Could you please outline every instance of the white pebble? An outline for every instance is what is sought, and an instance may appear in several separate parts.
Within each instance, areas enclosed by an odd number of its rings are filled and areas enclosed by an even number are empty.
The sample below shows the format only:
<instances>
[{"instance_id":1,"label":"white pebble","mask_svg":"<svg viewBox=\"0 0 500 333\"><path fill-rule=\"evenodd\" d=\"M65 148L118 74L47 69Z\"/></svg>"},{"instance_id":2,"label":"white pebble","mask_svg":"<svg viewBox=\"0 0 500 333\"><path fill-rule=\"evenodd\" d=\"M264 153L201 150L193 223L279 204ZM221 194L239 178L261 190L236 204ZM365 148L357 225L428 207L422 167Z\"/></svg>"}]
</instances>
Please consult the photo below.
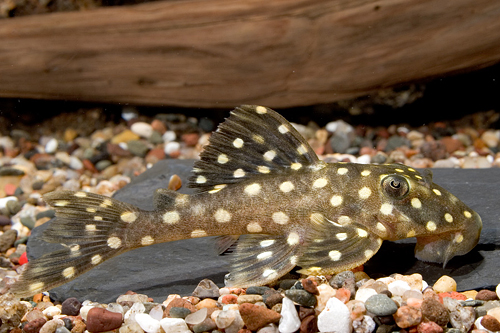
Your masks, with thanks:
<instances>
[{"instance_id":1,"label":"white pebble","mask_svg":"<svg viewBox=\"0 0 500 333\"><path fill-rule=\"evenodd\" d=\"M483 316L482 316L480 317L479 317L475 320L474 325L476 329L480 330L484 330L488 332L490 331L486 329L482 326L481 321L483 318Z\"/></svg>"},{"instance_id":2,"label":"white pebble","mask_svg":"<svg viewBox=\"0 0 500 333\"><path fill-rule=\"evenodd\" d=\"M78 157L74 156L71 156L69 166L71 169L78 170L83 169L83 164Z\"/></svg>"},{"instance_id":3,"label":"white pebble","mask_svg":"<svg viewBox=\"0 0 500 333\"><path fill-rule=\"evenodd\" d=\"M136 122L130 127L131 131L141 137L148 139L152 135L154 130L150 124L143 122Z\"/></svg>"},{"instance_id":4,"label":"white pebble","mask_svg":"<svg viewBox=\"0 0 500 333\"><path fill-rule=\"evenodd\" d=\"M14 201L18 201L17 197L13 196L7 196L9 197L1 198L0 199L0 209L6 208L6 206L7 202L12 200Z\"/></svg>"},{"instance_id":5,"label":"white pebble","mask_svg":"<svg viewBox=\"0 0 500 333\"><path fill-rule=\"evenodd\" d=\"M41 312L49 318L52 318L57 315L61 314L61 309L58 307L54 306L50 306Z\"/></svg>"},{"instance_id":6,"label":"white pebble","mask_svg":"<svg viewBox=\"0 0 500 333\"><path fill-rule=\"evenodd\" d=\"M365 302L370 297L377 294L377 293L374 289L370 288L361 288L356 292L355 299L355 300Z\"/></svg>"},{"instance_id":7,"label":"white pebble","mask_svg":"<svg viewBox=\"0 0 500 333\"><path fill-rule=\"evenodd\" d=\"M180 147L180 144L177 142L173 141L165 144L164 150L167 155L169 155L175 152L179 151Z\"/></svg>"},{"instance_id":8,"label":"white pebble","mask_svg":"<svg viewBox=\"0 0 500 333\"><path fill-rule=\"evenodd\" d=\"M404 293L405 292L411 289L409 285L406 281L398 280L396 280L388 285L388 289L392 294L393 295L398 296L402 296Z\"/></svg>"},{"instance_id":9,"label":"white pebble","mask_svg":"<svg viewBox=\"0 0 500 333\"><path fill-rule=\"evenodd\" d=\"M278 327L274 324L271 323L258 330L257 333L279 333L279 331Z\"/></svg>"},{"instance_id":10,"label":"white pebble","mask_svg":"<svg viewBox=\"0 0 500 333\"><path fill-rule=\"evenodd\" d=\"M49 154L51 154L55 153L58 147L58 141L54 138L52 138L46 143L45 148L45 152Z\"/></svg>"},{"instance_id":11,"label":"white pebble","mask_svg":"<svg viewBox=\"0 0 500 333\"><path fill-rule=\"evenodd\" d=\"M165 332L166 333L191 333L191 332L188 327L184 320L180 318L163 318L160 322L161 327L162 327Z\"/></svg>"},{"instance_id":12,"label":"white pebble","mask_svg":"<svg viewBox=\"0 0 500 333\"><path fill-rule=\"evenodd\" d=\"M176 135L174 131L167 131L163 134L162 138L164 143L167 143L176 140Z\"/></svg>"},{"instance_id":13,"label":"white pebble","mask_svg":"<svg viewBox=\"0 0 500 333\"><path fill-rule=\"evenodd\" d=\"M420 291L424 291L428 286L428 283L424 280L422 280L422 290ZM497 290L497 294L498 296L498 292Z\"/></svg>"},{"instance_id":14,"label":"white pebble","mask_svg":"<svg viewBox=\"0 0 500 333\"><path fill-rule=\"evenodd\" d=\"M318 320L317 325L320 332L350 333L352 328L351 325L351 321L349 309L347 307L344 303L335 297L334 297L329 300L325 309L318 316Z\"/></svg>"},{"instance_id":15,"label":"white pebble","mask_svg":"<svg viewBox=\"0 0 500 333\"><path fill-rule=\"evenodd\" d=\"M111 312L120 313L121 313L123 316L124 312L123 306L117 303L109 303L106 309Z\"/></svg>"},{"instance_id":16,"label":"white pebble","mask_svg":"<svg viewBox=\"0 0 500 333\"><path fill-rule=\"evenodd\" d=\"M122 109L122 115L121 113L122 119L124 119L125 121L129 121L138 117L138 113L136 109L134 107L130 106L127 106Z\"/></svg>"},{"instance_id":17,"label":"white pebble","mask_svg":"<svg viewBox=\"0 0 500 333\"><path fill-rule=\"evenodd\" d=\"M12 149L14 148L14 144L13 140L9 137L5 136L1 137L0 138L0 147L2 147L8 149Z\"/></svg>"},{"instance_id":18,"label":"white pebble","mask_svg":"<svg viewBox=\"0 0 500 333\"><path fill-rule=\"evenodd\" d=\"M371 156L367 154L363 154L365 155L362 155L358 157L356 162L360 164L369 164L371 161Z\"/></svg>"},{"instance_id":19,"label":"white pebble","mask_svg":"<svg viewBox=\"0 0 500 333\"><path fill-rule=\"evenodd\" d=\"M280 319L278 328L280 333L292 333L296 331L300 328L301 322L294 304L289 298L285 297L282 302L281 318Z\"/></svg>"},{"instance_id":20,"label":"white pebble","mask_svg":"<svg viewBox=\"0 0 500 333\"><path fill-rule=\"evenodd\" d=\"M87 320L87 316L90 309L94 308L96 306L90 305L85 305L80 308L80 315L85 321Z\"/></svg>"},{"instance_id":21,"label":"white pebble","mask_svg":"<svg viewBox=\"0 0 500 333\"><path fill-rule=\"evenodd\" d=\"M215 320L216 324L219 329L223 329L229 327L234 321L236 317L236 311L234 310L230 310L226 311L220 311L217 316Z\"/></svg>"},{"instance_id":22,"label":"white pebble","mask_svg":"<svg viewBox=\"0 0 500 333\"><path fill-rule=\"evenodd\" d=\"M163 309L161 304L158 304L158 305L152 308L149 314L152 318L158 321L162 319L163 317Z\"/></svg>"},{"instance_id":23,"label":"white pebble","mask_svg":"<svg viewBox=\"0 0 500 333\"><path fill-rule=\"evenodd\" d=\"M61 161L62 162L67 165L69 165L71 161L71 158L67 152L65 152L59 151L61 152L56 152L55 156L57 160Z\"/></svg>"},{"instance_id":24,"label":"white pebble","mask_svg":"<svg viewBox=\"0 0 500 333\"><path fill-rule=\"evenodd\" d=\"M185 319L186 323L193 325L199 324L200 323L204 321L207 317L208 310L207 308L203 308L201 309L188 315Z\"/></svg>"},{"instance_id":25,"label":"white pebble","mask_svg":"<svg viewBox=\"0 0 500 333\"><path fill-rule=\"evenodd\" d=\"M124 318L125 323L128 324L132 322L136 322L135 317L138 314L144 313L145 311L145 307L142 303L138 302L135 302L130 309L125 313Z\"/></svg>"},{"instance_id":26,"label":"white pebble","mask_svg":"<svg viewBox=\"0 0 500 333\"><path fill-rule=\"evenodd\" d=\"M500 284L498 284L496 288L496 293L499 298L500 298Z\"/></svg>"},{"instance_id":27,"label":"white pebble","mask_svg":"<svg viewBox=\"0 0 500 333\"><path fill-rule=\"evenodd\" d=\"M150 315L142 313L137 313L135 317L136 322L140 325L143 330L148 333L158 333L160 330L160 322L157 320L151 317Z\"/></svg>"}]
</instances>

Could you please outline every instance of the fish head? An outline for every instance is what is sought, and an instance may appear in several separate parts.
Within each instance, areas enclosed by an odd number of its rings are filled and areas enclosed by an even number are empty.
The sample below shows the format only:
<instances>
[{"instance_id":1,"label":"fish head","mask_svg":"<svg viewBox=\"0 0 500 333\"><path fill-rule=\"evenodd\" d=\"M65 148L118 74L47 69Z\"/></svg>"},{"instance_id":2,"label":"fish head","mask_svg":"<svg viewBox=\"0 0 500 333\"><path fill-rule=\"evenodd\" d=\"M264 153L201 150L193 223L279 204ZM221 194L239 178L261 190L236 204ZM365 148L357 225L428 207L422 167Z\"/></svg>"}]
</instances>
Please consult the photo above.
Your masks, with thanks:
<instances>
[{"instance_id":1,"label":"fish head","mask_svg":"<svg viewBox=\"0 0 500 333\"><path fill-rule=\"evenodd\" d=\"M378 190L374 200L379 200L374 207L379 210L374 214L376 222L374 230L382 239L393 240L416 237L415 257L419 260L446 264L454 256L466 254L475 247L478 242L482 227L482 222L480 216L454 195L433 182L431 170L425 170L421 173L412 168L397 164L392 165L374 166L371 179Z\"/></svg>"}]
</instances>

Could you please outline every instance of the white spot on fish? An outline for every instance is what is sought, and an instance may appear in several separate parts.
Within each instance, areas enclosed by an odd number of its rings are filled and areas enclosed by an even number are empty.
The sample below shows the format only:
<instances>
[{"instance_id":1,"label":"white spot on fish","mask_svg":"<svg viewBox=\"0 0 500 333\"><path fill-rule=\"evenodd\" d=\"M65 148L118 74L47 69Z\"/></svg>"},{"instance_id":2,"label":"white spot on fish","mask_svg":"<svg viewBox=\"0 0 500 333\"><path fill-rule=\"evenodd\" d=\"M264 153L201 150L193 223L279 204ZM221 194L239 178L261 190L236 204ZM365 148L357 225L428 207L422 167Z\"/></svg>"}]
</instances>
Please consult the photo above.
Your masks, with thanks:
<instances>
[{"instance_id":1,"label":"white spot on fish","mask_svg":"<svg viewBox=\"0 0 500 333\"><path fill-rule=\"evenodd\" d=\"M341 256L341 253L337 250L333 250L329 252L329 257L332 259L330 260L336 261L340 260Z\"/></svg>"},{"instance_id":2,"label":"white spot on fish","mask_svg":"<svg viewBox=\"0 0 500 333\"><path fill-rule=\"evenodd\" d=\"M257 106L256 109L255 109L258 114L265 114L267 113L267 109L265 107L261 106Z\"/></svg>"},{"instance_id":3,"label":"white spot on fish","mask_svg":"<svg viewBox=\"0 0 500 333\"><path fill-rule=\"evenodd\" d=\"M276 277L277 276L277 272L274 270L270 269L266 269L263 273L264 274L262 274L264 278L267 278L272 279Z\"/></svg>"},{"instance_id":4,"label":"white spot on fish","mask_svg":"<svg viewBox=\"0 0 500 333\"><path fill-rule=\"evenodd\" d=\"M180 216L178 212L176 211L170 211L163 214L163 222L167 224L173 224L177 223L180 219Z\"/></svg>"},{"instance_id":5,"label":"white spot on fish","mask_svg":"<svg viewBox=\"0 0 500 333\"><path fill-rule=\"evenodd\" d=\"M86 231L91 231L89 232L96 231L96 225L94 224L86 224L85 227Z\"/></svg>"},{"instance_id":6,"label":"white spot on fish","mask_svg":"<svg viewBox=\"0 0 500 333\"><path fill-rule=\"evenodd\" d=\"M72 246L71 245L70 249L72 252L76 252L80 250L80 245L77 244Z\"/></svg>"},{"instance_id":7,"label":"white spot on fish","mask_svg":"<svg viewBox=\"0 0 500 333\"><path fill-rule=\"evenodd\" d=\"M303 155L307 153L307 150L305 146L304 145L300 145L297 149L297 150L300 155Z\"/></svg>"},{"instance_id":8,"label":"white spot on fish","mask_svg":"<svg viewBox=\"0 0 500 333\"><path fill-rule=\"evenodd\" d=\"M54 206L61 207L68 206L66 205L70 204L70 202L66 200L59 200L54 202Z\"/></svg>"},{"instance_id":9,"label":"white spot on fish","mask_svg":"<svg viewBox=\"0 0 500 333\"><path fill-rule=\"evenodd\" d=\"M358 192L359 196L361 199L365 199L369 198L372 192L371 191L368 187L362 187Z\"/></svg>"},{"instance_id":10,"label":"white spot on fish","mask_svg":"<svg viewBox=\"0 0 500 333\"><path fill-rule=\"evenodd\" d=\"M91 213L95 213L97 210L95 208L91 207L87 207L86 210L87 212Z\"/></svg>"},{"instance_id":11,"label":"white spot on fish","mask_svg":"<svg viewBox=\"0 0 500 333\"><path fill-rule=\"evenodd\" d=\"M219 155L217 160L219 164L224 164L228 162L229 160L228 156L225 154L221 154Z\"/></svg>"},{"instance_id":12,"label":"white spot on fish","mask_svg":"<svg viewBox=\"0 0 500 333\"><path fill-rule=\"evenodd\" d=\"M233 142L233 146L237 148L242 148L244 144L244 141L240 138L236 138Z\"/></svg>"},{"instance_id":13,"label":"white spot on fish","mask_svg":"<svg viewBox=\"0 0 500 333\"><path fill-rule=\"evenodd\" d=\"M75 268L73 267L68 267L62 271L62 274L65 278L69 279L75 276Z\"/></svg>"},{"instance_id":14,"label":"white spot on fish","mask_svg":"<svg viewBox=\"0 0 500 333\"><path fill-rule=\"evenodd\" d=\"M97 221L101 221L104 219L100 216L94 216L94 220Z\"/></svg>"},{"instance_id":15,"label":"white spot on fish","mask_svg":"<svg viewBox=\"0 0 500 333\"><path fill-rule=\"evenodd\" d=\"M252 135L254 136L252 137L254 141L260 144L264 144L265 142L264 138L262 136L255 134L256 135Z\"/></svg>"},{"instance_id":16,"label":"white spot on fish","mask_svg":"<svg viewBox=\"0 0 500 333\"><path fill-rule=\"evenodd\" d=\"M141 245L144 246L152 245L154 242L154 241L153 237L149 236L146 236L141 239Z\"/></svg>"},{"instance_id":17,"label":"white spot on fish","mask_svg":"<svg viewBox=\"0 0 500 333\"><path fill-rule=\"evenodd\" d=\"M367 231L363 230L365 229L357 228L357 232L359 237L366 238L368 235Z\"/></svg>"},{"instance_id":18,"label":"white spot on fish","mask_svg":"<svg viewBox=\"0 0 500 333\"><path fill-rule=\"evenodd\" d=\"M40 282L30 283L29 288L30 292L42 291L42 288L43 290L45 284L42 282Z\"/></svg>"},{"instance_id":19,"label":"white spot on fish","mask_svg":"<svg viewBox=\"0 0 500 333\"><path fill-rule=\"evenodd\" d=\"M111 207L112 205L112 201L109 199L104 199L102 203L101 202L100 207L104 208Z\"/></svg>"},{"instance_id":20,"label":"white spot on fish","mask_svg":"<svg viewBox=\"0 0 500 333\"><path fill-rule=\"evenodd\" d=\"M257 168L258 172L266 174L270 172L270 171L269 167L265 166L258 166Z\"/></svg>"},{"instance_id":21,"label":"white spot on fish","mask_svg":"<svg viewBox=\"0 0 500 333\"><path fill-rule=\"evenodd\" d=\"M337 233L336 236L337 239L341 241L345 240L346 238L347 240L347 233Z\"/></svg>"},{"instance_id":22,"label":"white spot on fish","mask_svg":"<svg viewBox=\"0 0 500 333\"><path fill-rule=\"evenodd\" d=\"M313 184L313 187L316 188L322 188L327 185L328 182L326 178L320 178L316 180L315 180Z\"/></svg>"},{"instance_id":23,"label":"white spot on fish","mask_svg":"<svg viewBox=\"0 0 500 333\"><path fill-rule=\"evenodd\" d=\"M343 200L341 196L337 195L333 195L330 201L330 202L333 207L337 207L341 205Z\"/></svg>"},{"instance_id":24,"label":"white spot on fish","mask_svg":"<svg viewBox=\"0 0 500 333\"><path fill-rule=\"evenodd\" d=\"M291 166L292 169L295 170L299 170L302 166L302 164L300 163L292 163Z\"/></svg>"},{"instance_id":25,"label":"white spot on fish","mask_svg":"<svg viewBox=\"0 0 500 333\"><path fill-rule=\"evenodd\" d=\"M137 215L133 212L130 212L128 211L121 214L121 220L127 223L131 223L135 221L137 219Z\"/></svg>"},{"instance_id":26,"label":"white spot on fish","mask_svg":"<svg viewBox=\"0 0 500 333\"><path fill-rule=\"evenodd\" d=\"M191 232L191 237L194 238L204 237L208 235L207 234L206 231L200 229L196 229Z\"/></svg>"},{"instance_id":27,"label":"white spot on fish","mask_svg":"<svg viewBox=\"0 0 500 333\"><path fill-rule=\"evenodd\" d=\"M368 258L372 257L374 253L372 250L368 249L369 250L365 250L364 253L365 257Z\"/></svg>"},{"instance_id":28,"label":"white spot on fish","mask_svg":"<svg viewBox=\"0 0 500 333\"><path fill-rule=\"evenodd\" d=\"M299 243L300 239L300 235L295 232L291 232L288 237L287 239L287 243L291 246L293 246Z\"/></svg>"},{"instance_id":29,"label":"white spot on fish","mask_svg":"<svg viewBox=\"0 0 500 333\"><path fill-rule=\"evenodd\" d=\"M280 125L278 128L279 132L283 134L287 133L289 130L287 126L285 125Z\"/></svg>"},{"instance_id":30,"label":"white spot on fish","mask_svg":"<svg viewBox=\"0 0 500 333\"><path fill-rule=\"evenodd\" d=\"M380 212L385 215L387 215L391 214L393 209L393 205L388 203L385 203L381 205Z\"/></svg>"},{"instance_id":31,"label":"white spot on fish","mask_svg":"<svg viewBox=\"0 0 500 333\"><path fill-rule=\"evenodd\" d=\"M464 216L467 218L471 218L472 216L472 214L468 211L464 211Z\"/></svg>"},{"instance_id":32,"label":"white spot on fish","mask_svg":"<svg viewBox=\"0 0 500 333\"><path fill-rule=\"evenodd\" d=\"M276 156L276 152L274 150L270 150L263 154L264 159L268 161L272 161Z\"/></svg>"},{"instance_id":33,"label":"white spot on fish","mask_svg":"<svg viewBox=\"0 0 500 333\"><path fill-rule=\"evenodd\" d=\"M215 220L220 223L225 223L230 221L231 219L231 214L226 210L223 209L219 209L215 212L214 216Z\"/></svg>"},{"instance_id":34,"label":"white spot on fish","mask_svg":"<svg viewBox=\"0 0 500 333\"><path fill-rule=\"evenodd\" d=\"M285 213L281 212L276 212L272 214L272 218L275 223L281 224L283 225L288 223L289 219L289 218Z\"/></svg>"},{"instance_id":35,"label":"white spot on fish","mask_svg":"<svg viewBox=\"0 0 500 333\"><path fill-rule=\"evenodd\" d=\"M263 247L267 247L272 245L276 242L275 241L274 239L268 239L270 240L265 240L260 242L260 246Z\"/></svg>"},{"instance_id":36,"label":"white spot on fish","mask_svg":"<svg viewBox=\"0 0 500 333\"><path fill-rule=\"evenodd\" d=\"M351 221L351 220L349 216L343 215L338 218L338 223L341 225L346 225L352 222Z\"/></svg>"},{"instance_id":37,"label":"white spot on fish","mask_svg":"<svg viewBox=\"0 0 500 333\"><path fill-rule=\"evenodd\" d=\"M83 198L87 197L87 194L85 192L77 191L79 192L75 192L74 195L76 197Z\"/></svg>"},{"instance_id":38,"label":"white spot on fish","mask_svg":"<svg viewBox=\"0 0 500 333\"><path fill-rule=\"evenodd\" d=\"M445 220L450 223L453 222L453 216L451 214L447 213L444 215Z\"/></svg>"},{"instance_id":39,"label":"white spot on fish","mask_svg":"<svg viewBox=\"0 0 500 333\"><path fill-rule=\"evenodd\" d=\"M122 243L120 238L114 236L109 238L108 237L107 243L110 248L117 249L121 247Z\"/></svg>"},{"instance_id":40,"label":"white spot on fish","mask_svg":"<svg viewBox=\"0 0 500 333\"><path fill-rule=\"evenodd\" d=\"M219 192L221 190L227 186L226 184L218 184L220 185L215 185L213 189L207 192L211 194Z\"/></svg>"},{"instance_id":41,"label":"white spot on fish","mask_svg":"<svg viewBox=\"0 0 500 333\"><path fill-rule=\"evenodd\" d=\"M416 208L417 209L421 208L422 206L421 201L417 198L412 198L411 203L412 207Z\"/></svg>"},{"instance_id":42,"label":"white spot on fish","mask_svg":"<svg viewBox=\"0 0 500 333\"><path fill-rule=\"evenodd\" d=\"M287 193L293 190L294 190L294 186L292 182L288 181L284 182L280 185L280 190L285 193Z\"/></svg>"},{"instance_id":43,"label":"white spot on fish","mask_svg":"<svg viewBox=\"0 0 500 333\"><path fill-rule=\"evenodd\" d=\"M338 174L341 175L345 175L348 171L348 169L346 168L339 168L337 171Z\"/></svg>"},{"instance_id":44,"label":"white spot on fish","mask_svg":"<svg viewBox=\"0 0 500 333\"><path fill-rule=\"evenodd\" d=\"M437 227L435 223L433 221L429 221L428 223L427 221L426 228L429 231L435 231Z\"/></svg>"},{"instance_id":45,"label":"white spot on fish","mask_svg":"<svg viewBox=\"0 0 500 333\"><path fill-rule=\"evenodd\" d=\"M395 169L395 171L403 173L404 171L405 170L399 169Z\"/></svg>"},{"instance_id":46,"label":"white spot on fish","mask_svg":"<svg viewBox=\"0 0 500 333\"><path fill-rule=\"evenodd\" d=\"M371 174L371 171L369 170L365 170L361 172L361 176L367 176Z\"/></svg>"},{"instance_id":47,"label":"white spot on fish","mask_svg":"<svg viewBox=\"0 0 500 333\"><path fill-rule=\"evenodd\" d=\"M235 170L233 174L234 177L236 178L240 178L245 176L245 173L243 169L239 168L240 169Z\"/></svg>"},{"instance_id":48,"label":"white spot on fish","mask_svg":"<svg viewBox=\"0 0 500 333\"><path fill-rule=\"evenodd\" d=\"M271 251L268 251L260 253L257 257L258 260L263 260L268 258L272 256L273 252Z\"/></svg>"},{"instance_id":49,"label":"white spot on fish","mask_svg":"<svg viewBox=\"0 0 500 333\"><path fill-rule=\"evenodd\" d=\"M387 231L385 226L382 223L378 222L376 226L376 227L380 232L385 233Z\"/></svg>"},{"instance_id":50,"label":"white spot on fish","mask_svg":"<svg viewBox=\"0 0 500 333\"><path fill-rule=\"evenodd\" d=\"M433 191L436 195L441 196L442 195L440 191L437 189L433 189Z\"/></svg>"},{"instance_id":51,"label":"white spot on fish","mask_svg":"<svg viewBox=\"0 0 500 333\"><path fill-rule=\"evenodd\" d=\"M260 192L261 188L260 184L256 183L249 185L244 188L244 191L247 195L252 196L258 195Z\"/></svg>"},{"instance_id":52,"label":"white spot on fish","mask_svg":"<svg viewBox=\"0 0 500 333\"><path fill-rule=\"evenodd\" d=\"M262 228L258 222L252 222L247 225L247 231L253 233L258 233L262 231Z\"/></svg>"},{"instance_id":53,"label":"white spot on fish","mask_svg":"<svg viewBox=\"0 0 500 333\"><path fill-rule=\"evenodd\" d=\"M198 184L202 184L206 183L207 180L206 177L205 177L201 175L199 175L196 179L196 183Z\"/></svg>"},{"instance_id":54,"label":"white spot on fish","mask_svg":"<svg viewBox=\"0 0 500 333\"><path fill-rule=\"evenodd\" d=\"M464 239L464 237L461 233L457 233L454 239L454 241L457 243L461 243Z\"/></svg>"},{"instance_id":55,"label":"white spot on fish","mask_svg":"<svg viewBox=\"0 0 500 333\"><path fill-rule=\"evenodd\" d=\"M94 265L96 265L102 262L102 257L98 254L97 254L93 256L92 255L91 262Z\"/></svg>"},{"instance_id":56,"label":"white spot on fish","mask_svg":"<svg viewBox=\"0 0 500 333\"><path fill-rule=\"evenodd\" d=\"M407 238L414 237L416 234L415 229L414 231L413 229L409 231L406 236Z\"/></svg>"}]
</instances>

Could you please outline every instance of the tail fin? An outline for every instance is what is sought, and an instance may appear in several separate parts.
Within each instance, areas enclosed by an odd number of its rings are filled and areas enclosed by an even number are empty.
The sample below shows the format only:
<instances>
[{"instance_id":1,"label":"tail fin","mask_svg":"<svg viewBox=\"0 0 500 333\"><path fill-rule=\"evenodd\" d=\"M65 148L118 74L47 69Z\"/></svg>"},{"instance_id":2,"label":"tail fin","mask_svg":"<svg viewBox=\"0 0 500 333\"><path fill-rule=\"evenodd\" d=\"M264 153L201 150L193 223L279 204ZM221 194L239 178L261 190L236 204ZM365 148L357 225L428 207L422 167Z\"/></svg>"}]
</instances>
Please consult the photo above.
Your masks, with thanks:
<instances>
[{"instance_id":1,"label":"tail fin","mask_svg":"<svg viewBox=\"0 0 500 333\"><path fill-rule=\"evenodd\" d=\"M61 243L68 248L46 254L30 262L18 281L12 287L10 291L20 297L27 297L63 284L86 272L104 261L128 250L125 245L127 238L127 226L139 217L141 210L129 204L99 195L85 192L61 191L57 191L46 194L43 198L46 202L55 208L57 217L43 233L42 240L54 243Z\"/></svg>"}]
</instances>

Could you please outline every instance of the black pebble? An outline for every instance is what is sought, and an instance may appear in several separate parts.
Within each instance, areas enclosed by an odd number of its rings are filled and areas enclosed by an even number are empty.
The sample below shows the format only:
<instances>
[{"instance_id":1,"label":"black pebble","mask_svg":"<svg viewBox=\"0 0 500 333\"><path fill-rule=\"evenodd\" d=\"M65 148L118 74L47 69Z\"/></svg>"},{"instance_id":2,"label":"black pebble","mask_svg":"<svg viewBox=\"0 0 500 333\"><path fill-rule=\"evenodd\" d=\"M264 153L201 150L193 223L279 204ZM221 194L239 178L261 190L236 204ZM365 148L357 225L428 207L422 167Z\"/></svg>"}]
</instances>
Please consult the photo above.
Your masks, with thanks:
<instances>
[{"instance_id":1,"label":"black pebble","mask_svg":"<svg viewBox=\"0 0 500 333\"><path fill-rule=\"evenodd\" d=\"M74 316L78 315L81 307L81 303L75 298L67 298L62 304L62 310L61 308L62 313L67 315Z\"/></svg>"}]
</instances>

